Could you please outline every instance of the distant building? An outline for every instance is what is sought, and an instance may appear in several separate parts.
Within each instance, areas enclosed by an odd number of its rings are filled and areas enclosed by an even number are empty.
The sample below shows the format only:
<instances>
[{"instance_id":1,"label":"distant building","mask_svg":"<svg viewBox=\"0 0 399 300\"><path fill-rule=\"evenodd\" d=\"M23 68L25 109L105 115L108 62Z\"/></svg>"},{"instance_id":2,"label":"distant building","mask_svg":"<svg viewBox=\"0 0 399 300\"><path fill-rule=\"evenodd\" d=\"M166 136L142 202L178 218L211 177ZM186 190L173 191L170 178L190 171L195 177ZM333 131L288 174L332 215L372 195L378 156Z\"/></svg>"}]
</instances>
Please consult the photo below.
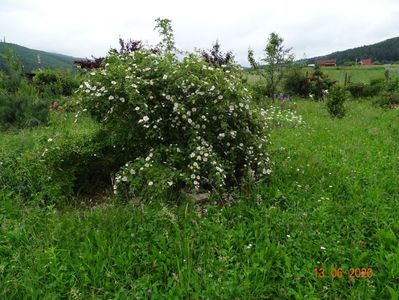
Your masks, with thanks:
<instances>
[{"instance_id":1,"label":"distant building","mask_svg":"<svg viewBox=\"0 0 399 300\"><path fill-rule=\"evenodd\" d=\"M372 64L372 59L370 58L364 58L366 59L361 59L360 62L361 65L372 65L373 63Z\"/></svg>"},{"instance_id":2,"label":"distant building","mask_svg":"<svg viewBox=\"0 0 399 300\"><path fill-rule=\"evenodd\" d=\"M326 59L324 60L318 60L317 63L318 66L322 66L329 67L327 66L333 67L337 66L336 61L336 59Z\"/></svg>"}]
</instances>

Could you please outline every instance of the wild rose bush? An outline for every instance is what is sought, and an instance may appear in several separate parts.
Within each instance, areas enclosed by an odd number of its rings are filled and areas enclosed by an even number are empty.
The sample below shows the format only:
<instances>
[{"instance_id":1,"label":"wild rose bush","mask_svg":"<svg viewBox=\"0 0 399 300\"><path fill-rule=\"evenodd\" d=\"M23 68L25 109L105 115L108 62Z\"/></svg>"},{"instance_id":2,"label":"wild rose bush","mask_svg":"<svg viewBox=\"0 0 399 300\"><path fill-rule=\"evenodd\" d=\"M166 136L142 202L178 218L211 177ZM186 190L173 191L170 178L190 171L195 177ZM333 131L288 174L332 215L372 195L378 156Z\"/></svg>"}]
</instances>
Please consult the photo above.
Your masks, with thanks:
<instances>
[{"instance_id":1,"label":"wild rose bush","mask_svg":"<svg viewBox=\"0 0 399 300\"><path fill-rule=\"evenodd\" d=\"M104 60L101 68L90 70L78 91L83 109L88 111L100 122L109 133L109 139L114 145L114 149L124 155L126 163L114 176L114 193L130 196L152 197L184 188L199 190L227 191L237 186L244 177L248 176L253 179L262 179L271 173L269 156L267 152L269 141L266 115L252 103L250 94L240 79L239 69L232 65L227 68L209 65L199 54L190 54L180 61L173 54L163 51L155 51L143 47L131 52L121 52L111 51Z\"/></svg>"}]
</instances>

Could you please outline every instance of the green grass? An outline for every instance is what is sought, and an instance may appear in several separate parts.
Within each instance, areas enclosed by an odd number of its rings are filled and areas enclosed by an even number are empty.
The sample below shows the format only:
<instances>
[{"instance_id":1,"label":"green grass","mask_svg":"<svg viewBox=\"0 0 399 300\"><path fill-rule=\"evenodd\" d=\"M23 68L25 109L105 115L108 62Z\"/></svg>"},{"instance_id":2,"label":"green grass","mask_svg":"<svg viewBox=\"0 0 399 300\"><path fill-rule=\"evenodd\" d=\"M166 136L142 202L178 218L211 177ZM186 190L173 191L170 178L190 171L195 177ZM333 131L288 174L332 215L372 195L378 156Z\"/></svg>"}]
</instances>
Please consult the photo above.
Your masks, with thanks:
<instances>
[{"instance_id":1,"label":"green grass","mask_svg":"<svg viewBox=\"0 0 399 300\"><path fill-rule=\"evenodd\" d=\"M399 66L394 65L387 67L381 66L361 67L363 66L355 67L337 67L339 68L331 67L325 67L321 68L323 73L327 75L331 78L338 81L343 84L345 80L345 73L350 77L351 82L356 83L360 82L367 83L374 79L385 78L385 71L389 70L391 77L398 77L399 73ZM249 73L247 78L249 83L252 84L260 80L260 76L253 73ZM313 68L307 68L307 67L302 70L305 72L312 72Z\"/></svg>"},{"instance_id":2,"label":"green grass","mask_svg":"<svg viewBox=\"0 0 399 300\"><path fill-rule=\"evenodd\" d=\"M397 299L399 283L399 171L399 110L380 110L365 102L350 102L348 116L341 120L330 120L323 103L303 101L297 104L297 111L302 115L307 125L299 128L278 128L273 130L271 154L275 165L271 180L242 192L233 204L222 207L212 204L200 205L190 202L174 204L172 199L143 205L130 203L124 204L116 203L111 200L93 207L79 204L55 208L51 206L45 208L22 202L12 193L0 192L0 299L54 299L61 298L84 299L99 298L108 299L179 298L242 299L306 298L315 299ZM26 143L22 151L35 147L34 139L52 128L2 136L0 142L8 141L2 152L16 151L19 138ZM345 278L317 278L312 270L323 267L330 272L333 267L342 267ZM349 268L361 268L371 267L375 275L370 279L347 279Z\"/></svg>"}]
</instances>

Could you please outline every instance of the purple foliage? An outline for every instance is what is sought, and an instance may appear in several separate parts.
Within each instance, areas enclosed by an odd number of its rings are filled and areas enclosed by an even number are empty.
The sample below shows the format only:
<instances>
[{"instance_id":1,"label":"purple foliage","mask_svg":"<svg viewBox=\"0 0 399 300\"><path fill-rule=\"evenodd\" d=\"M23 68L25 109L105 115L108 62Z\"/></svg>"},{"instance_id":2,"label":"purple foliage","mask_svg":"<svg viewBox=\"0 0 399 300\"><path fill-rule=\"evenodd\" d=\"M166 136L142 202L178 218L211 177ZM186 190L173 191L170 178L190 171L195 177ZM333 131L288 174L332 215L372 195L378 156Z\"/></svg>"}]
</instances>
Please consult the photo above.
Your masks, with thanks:
<instances>
[{"instance_id":1,"label":"purple foliage","mask_svg":"<svg viewBox=\"0 0 399 300\"><path fill-rule=\"evenodd\" d=\"M234 58L234 57L231 51L229 51L225 54L220 51L220 45L217 40L216 42L213 46L209 51L203 50L201 54L207 63L216 67L220 67L223 65L227 65L233 62Z\"/></svg>"},{"instance_id":2,"label":"purple foliage","mask_svg":"<svg viewBox=\"0 0 399 300\"><path fill-rule=\"evenodd\" d=\"M96 57L92 56L92 59L87 59L74 61L74 64L81 67L83 69L90 69L99 68L101 65L104 59L104 57L94 58Z\"/></svg>"}]
</instances>

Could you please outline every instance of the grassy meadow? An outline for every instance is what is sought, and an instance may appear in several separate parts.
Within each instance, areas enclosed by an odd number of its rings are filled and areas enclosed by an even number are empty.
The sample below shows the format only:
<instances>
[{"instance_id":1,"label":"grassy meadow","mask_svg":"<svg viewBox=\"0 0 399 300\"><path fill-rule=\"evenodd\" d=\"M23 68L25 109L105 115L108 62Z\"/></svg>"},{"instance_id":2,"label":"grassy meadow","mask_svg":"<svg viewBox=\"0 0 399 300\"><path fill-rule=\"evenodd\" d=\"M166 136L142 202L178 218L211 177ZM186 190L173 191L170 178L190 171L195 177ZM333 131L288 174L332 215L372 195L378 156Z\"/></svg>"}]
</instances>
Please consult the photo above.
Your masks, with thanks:
<instances>
[{"instance_id":1,"label":"grassy meadow","mask_svg":"<svg viewBox=\"0 0 399 300\"><path fill-rule=\"evenodd\" d=\"M369 83L371 80L376 79L384 78L386 69L390 72L390 77L394 78L399 76L399 66L397 65L386 66L357 66L347 67L343 66L335 67L321 67L322 72L330 77L330 78L338 81L342 84L344 83L346 74L350 77L350 81L354 83ZM253 73L248 73L248 82L253 83L259 80L260 78L259 76ZM308 67L303 68L303 72L311 73L313 69Z\"/></svg>"},{"instance_id":2,"label":"grassy meadow","mask_svg":"<svg viewBox=\"0 0 399 300\"><path fill-rule=\"evenodd\" d=\"M122 203L102 197L94 203L80 197L58 207L24 202L11 192L0 191L0 299L147 299L305 299L399 299L399 155L399 111L375 108L367 100L348 102L348 115L340 120L331 120L323 103L300 100L288 105L302 115L305 125L296 128L284 127L274 128L271 134L271 156L274 163L273 174L268 182L245 187L232 203L222 206L211 203L177 202L170 198L143 204L134 202ZM0 134L0 160L12 152L24 153L37 147L57 130L57 122L50 126ZM83 135L97 126L90 120L74 123L72 118L62 122L62 130ZM352 268L372 268L372 278L350 278ZM336 276L338 268L342 268L342 276Z\"/></svg>"}]
</instances>

